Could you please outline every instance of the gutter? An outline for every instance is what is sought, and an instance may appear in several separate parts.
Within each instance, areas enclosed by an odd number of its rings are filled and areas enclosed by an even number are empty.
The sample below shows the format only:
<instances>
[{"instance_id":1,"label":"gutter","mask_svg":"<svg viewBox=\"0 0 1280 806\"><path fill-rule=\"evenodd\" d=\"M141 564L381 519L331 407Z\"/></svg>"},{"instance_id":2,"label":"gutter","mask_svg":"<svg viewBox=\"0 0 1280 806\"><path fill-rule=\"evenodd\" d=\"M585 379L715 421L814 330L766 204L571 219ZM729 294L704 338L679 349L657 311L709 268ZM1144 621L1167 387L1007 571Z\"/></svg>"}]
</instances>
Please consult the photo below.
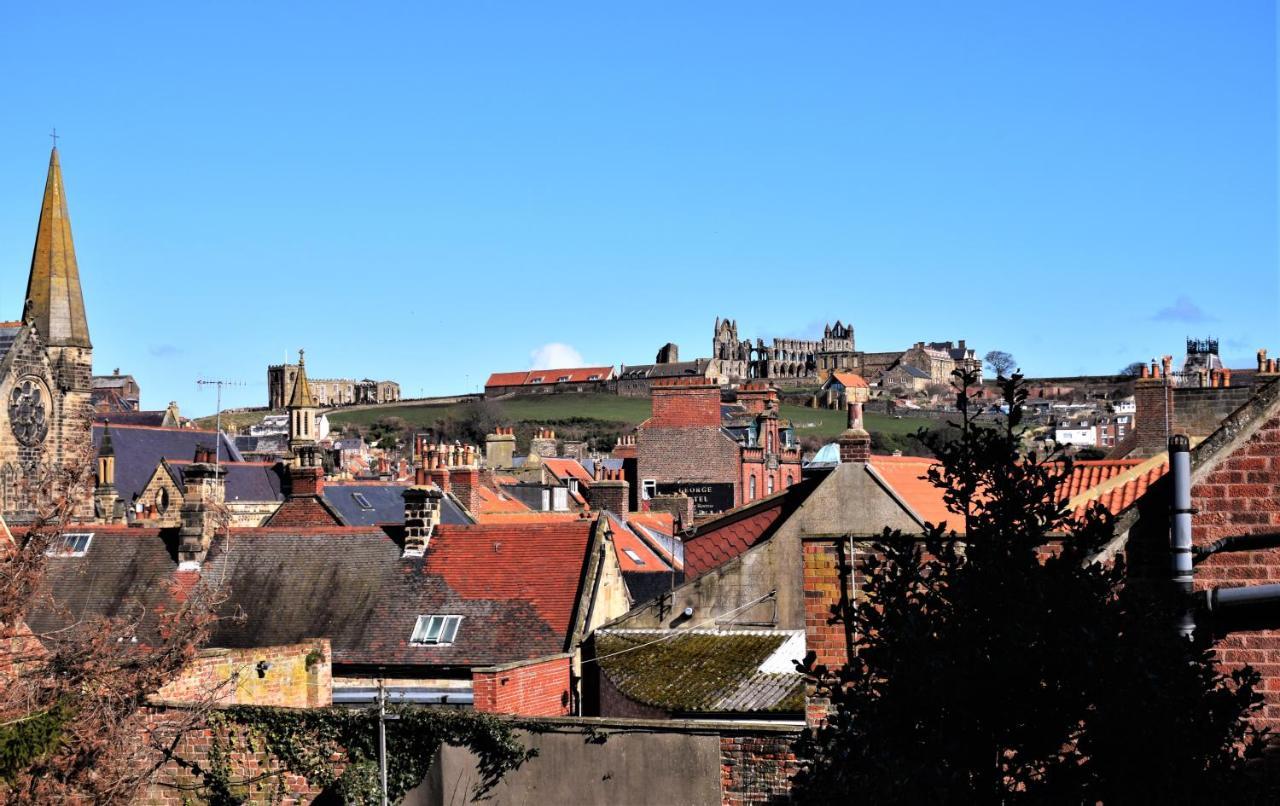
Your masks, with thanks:
<instances>
[{"instance_id":1,"label":"gutter","mask_svg":"<svg viewBox=\"0 0 1280 806\"><path fill-rule=\"evenodd\" d=\"M473 692L469 689L417 687L389 687L385 689L387 702L420 705L438 705L458 707L472 707L474 700ZM334 687L332 694L332 705L372 705L378 703L378 687Z\"/></svg>"}]
</instances>

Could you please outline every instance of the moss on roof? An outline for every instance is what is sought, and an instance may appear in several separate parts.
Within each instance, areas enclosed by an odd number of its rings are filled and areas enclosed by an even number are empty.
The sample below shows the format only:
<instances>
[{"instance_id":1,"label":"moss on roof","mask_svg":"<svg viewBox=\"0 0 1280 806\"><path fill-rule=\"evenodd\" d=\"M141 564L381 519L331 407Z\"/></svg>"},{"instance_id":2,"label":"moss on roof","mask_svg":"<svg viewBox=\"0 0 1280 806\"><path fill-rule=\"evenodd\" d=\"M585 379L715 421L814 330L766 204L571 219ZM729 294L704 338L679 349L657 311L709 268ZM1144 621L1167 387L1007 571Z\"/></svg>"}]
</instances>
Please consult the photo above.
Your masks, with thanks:
<instances>
[{"instance_id":1,"label":"moss on roof","mask_svg":"<svg viewBox=\"0 0 1280 806\"><path fill-rule=\"evenodd\" d=\"M760 672L761 665L789 639L789 633L754 631L690 631L673 635L669 630L601 630L596 635L596 651L602 674L624 695L637 702L675 712L803 712L803 679L798 673Z\"/></svg>"}]
</instances>

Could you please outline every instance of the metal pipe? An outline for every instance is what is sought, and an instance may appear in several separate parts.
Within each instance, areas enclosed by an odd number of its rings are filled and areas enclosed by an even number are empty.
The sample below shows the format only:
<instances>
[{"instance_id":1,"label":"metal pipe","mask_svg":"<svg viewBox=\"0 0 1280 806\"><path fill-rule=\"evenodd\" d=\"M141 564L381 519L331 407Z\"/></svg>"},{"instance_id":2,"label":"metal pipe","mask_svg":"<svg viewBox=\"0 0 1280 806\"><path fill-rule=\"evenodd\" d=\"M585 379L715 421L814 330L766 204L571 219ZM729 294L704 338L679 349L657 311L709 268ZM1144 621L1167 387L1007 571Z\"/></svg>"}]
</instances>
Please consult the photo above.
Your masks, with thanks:
<instances>
[{"instance_id":1,"label":"metal pipe","mask_svg":"<svg viewBox=\"0 0 1280 806\"><path fill-rule=\"evenodd\" d=\"M384 682L380 679L378 685L378 728L381 800L382 806L388 806L388 764L386 746L386 713L385 709L386 699L386 694Z\"/></svg>"},{"instance_id":2,"label":"metal pipe","mask_svg":"<svg viewBox=\"0 0 1280 806\"><path fill-rule=\"evenodd\" d=\"M1197 563L1211 556L1221 552L1246 551L1280 547L1280 531L1270 533L1252 533L1225 537L1205 546L1193 547L1193 555Z\"/></svg>"},{"instance_id":3,"label":"metal pipe","mask_svg":"<svg viewBox=\"0 0 1280 806\"><path fill-rule=\"evenodd\" d=\"M1168 445L1173 491L1170 542L1172 558L1172 581L1184 598L1178 619L1177 629L1184 638L1189 638L1194 634L1195 625L1191 599L1193 588L1192 524L1190 446L1188 436L1178 434L1169 438Z\"/></svg>"},{"instance_id":4,"label":"metal pipe","mask_svg":"<svg viewBox=\"0 0 1280 806\"><path fill-rule=\"evenodd\" d=\"M1257 604L1280 603L1280 583L1225 588L1216 588L1208 592L1206 599L1207 607L1211 611L1227 608Z\"/></svg>"}]
</instances>

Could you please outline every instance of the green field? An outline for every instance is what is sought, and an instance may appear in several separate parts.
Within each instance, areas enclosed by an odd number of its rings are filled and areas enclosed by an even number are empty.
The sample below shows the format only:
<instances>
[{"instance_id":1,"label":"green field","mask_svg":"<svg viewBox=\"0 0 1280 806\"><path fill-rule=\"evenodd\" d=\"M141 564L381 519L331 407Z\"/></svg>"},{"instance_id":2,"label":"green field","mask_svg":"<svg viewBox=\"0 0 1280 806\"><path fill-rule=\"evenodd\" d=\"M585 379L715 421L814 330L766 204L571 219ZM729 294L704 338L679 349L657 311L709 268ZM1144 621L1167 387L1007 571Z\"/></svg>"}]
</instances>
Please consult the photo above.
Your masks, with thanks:
<instances>
[{"instance_id":1,"label":"green field","mask_svg":"<svg viewBox=\"0 0 1280 806\"><path fill-rule=\"evenodd\" d=\"M520 397L497 402L503 419L514 425L525 423L558 423L589 421L635 425L651 415L651 401L647 398L631 398L605 394L563 394L534 397ZM332 428L338 429L347 424L366 427L383 418L400 418L412 429L428 428L438 421L460 417L465 404L406 406L330 411L328 415ZM782 405L781 415L795 424L799 437L811 436L826 440L834 439L846 426L846 413L839 411ZM894 434L911 434L934 421L916 418L898 418L868 413L865 419L866 428L873 433ZM223 414L224 427L243 429L259 421L266 412ZM201 418L200 424L212 427L212 418Z\"/></svg>"}]
</instances>

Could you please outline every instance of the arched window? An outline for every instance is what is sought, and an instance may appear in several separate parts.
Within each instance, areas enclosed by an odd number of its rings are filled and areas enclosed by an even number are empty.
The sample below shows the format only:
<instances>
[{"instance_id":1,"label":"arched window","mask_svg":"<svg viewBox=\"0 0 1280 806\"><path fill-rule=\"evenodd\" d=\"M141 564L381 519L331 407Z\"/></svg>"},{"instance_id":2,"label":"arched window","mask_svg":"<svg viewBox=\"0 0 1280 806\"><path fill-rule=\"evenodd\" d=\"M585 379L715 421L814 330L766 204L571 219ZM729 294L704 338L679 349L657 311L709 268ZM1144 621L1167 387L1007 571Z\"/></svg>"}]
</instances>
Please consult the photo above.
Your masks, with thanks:
<instances>
[{"instance_id":1,"label":"arched window","mask_svg":"<svg viewBox=\"0 0 1280 806\"><path fill-rule=\"evenodd\" d=\"M755 500L757 493L757 482L756 477L752 476L749 483L749 500Z\"/></svg>"},{"instance_id":2,"label":"arched window","mask_svg":"<svg viewBox=\"0 0 1280 806\"><path fill-rule=\"evenodd\" d=\"M771 495L774 491L774 478L770 475L766 481L766 494Z\"/></svg>"}]
</instances>

